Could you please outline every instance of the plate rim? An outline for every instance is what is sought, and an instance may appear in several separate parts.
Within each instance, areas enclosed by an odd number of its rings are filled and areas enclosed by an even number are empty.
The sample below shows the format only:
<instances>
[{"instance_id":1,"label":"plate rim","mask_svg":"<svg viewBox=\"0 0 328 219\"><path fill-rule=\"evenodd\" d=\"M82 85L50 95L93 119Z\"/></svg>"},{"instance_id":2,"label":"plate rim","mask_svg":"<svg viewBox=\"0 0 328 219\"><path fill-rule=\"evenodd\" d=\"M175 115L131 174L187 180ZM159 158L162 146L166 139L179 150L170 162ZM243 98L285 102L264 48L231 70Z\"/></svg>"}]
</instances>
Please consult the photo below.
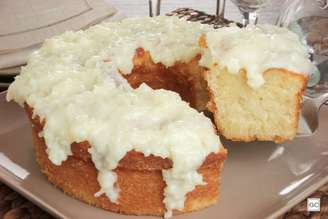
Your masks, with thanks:
<instances>
[{"instance_id":1,"label":"plate rim","mask_svg":"<svg viewBox=\"0 0 328 219\"><path fill-rule=\"evenodd\" d=\"M0 165L0 181L36 205L42 209L55 217L57 217L65 219L69 217L61 212L60 209L57 209L50 204L42 200L39 196L34 194L20 185L22 180L6 169ZM308 197L325 184L328 183L328 175L322 174L328 171L323 170L323 172L319 172L318 177L320 177L319 180L313 183L303 190L298 194L294 196L285 204L281 207L279 207L271 212L264 218L271 219L275 219L277 218ZM7 91L0 91L0 98L5 99ZM56 188L57 192L64 193L58 188ZM48 181L47 181L50 186L55 186ZM95 208L100 209L94 206L92 206ZM40 173L44 176L44 173ZM46 178L43 180L47 180ZM74 197L68 196L72 198Z\"/></svg>"}]
</instances>

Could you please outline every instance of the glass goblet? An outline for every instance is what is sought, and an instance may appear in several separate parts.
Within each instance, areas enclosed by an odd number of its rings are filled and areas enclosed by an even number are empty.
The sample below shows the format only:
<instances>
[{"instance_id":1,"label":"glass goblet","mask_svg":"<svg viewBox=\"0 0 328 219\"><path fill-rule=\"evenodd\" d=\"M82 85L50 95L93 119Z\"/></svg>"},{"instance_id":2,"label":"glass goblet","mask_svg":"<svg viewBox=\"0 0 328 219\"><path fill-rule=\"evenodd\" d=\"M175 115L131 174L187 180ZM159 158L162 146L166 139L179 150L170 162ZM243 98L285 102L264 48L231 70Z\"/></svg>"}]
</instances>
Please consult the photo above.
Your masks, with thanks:
<instances>
[{"instance_id":1,"label":"glass goblet","mask_svg":"<svg viewBox=\"0 0 328 219\"><path fill-rule=\"evenodd\" d=\"M149 10L149 16L151 17L158 16L160 15L161 1L162 0L148 0Z\"/></svg>"},{"instance_id":2,"label":"glass goblet","mask_svg":"<svg viewBox=\"0 0 328 219\"><path fill-rule=\"evenodd\" d=\"M258 10L262 7L264 6L267 1L268 0L231 0L239 9L243 17L243 18L242 22L243 26L247 26L249 24L256 24L258 20Z\"/></svg>"},{"instance_id":3,"label":"glass goblet","mask_svg":"<svg viewBox=\"0 0 328 219\"><path fill-rule=\"evenodd\" d=\"M293 31L311 48L311 55L313 60L317 67L312 74L308 86L312 92L328 92L328 0L287 0L283 5L280 15L277 21L277 25L286 27Z\"/></svg>"}]
</instances>

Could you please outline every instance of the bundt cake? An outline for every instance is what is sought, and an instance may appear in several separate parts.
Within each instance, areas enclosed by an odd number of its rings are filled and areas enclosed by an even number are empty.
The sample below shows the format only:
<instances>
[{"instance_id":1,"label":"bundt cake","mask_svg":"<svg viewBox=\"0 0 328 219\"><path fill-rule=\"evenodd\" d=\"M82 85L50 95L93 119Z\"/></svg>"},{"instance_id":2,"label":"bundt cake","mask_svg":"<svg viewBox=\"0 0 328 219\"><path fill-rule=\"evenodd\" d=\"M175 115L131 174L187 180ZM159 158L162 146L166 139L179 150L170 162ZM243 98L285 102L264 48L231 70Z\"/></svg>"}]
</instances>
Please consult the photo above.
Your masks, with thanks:
<instances>
[{"instance_id":1,"label":"bundt cake","mask_svg":"<svg viewBox=\"0 0 328 219\"><path fill-rule=\"evenodd\" d=\"M32 123L32 130L36 151L37 159L42 171L52 183L70 195L87 203L115 212L138 215L164 215L169 218L173 212L180 213L202 209L216 202L219 192L220 174L227 152L221 144L215 128L210 119L191 107L203 109L207 103L206 82L200 75L206 69L197 65L200 58L199 36L209 28L200 24L187 22L176 18L158 17L128 19L115 23L109 23L95 26L85 31L69 32L45 41L41 49L31 55L27 65L8 90L7 100L13 99L25 108Z\"/></svg>"},{"instance_id":2,"label":"bundt cake","mask_svg":"<svg viewBox=\"0 0 328 219\"><path fill-rule=\"evenodd\" d=\"M158 17L154 18L131 18L118 22L96 25L84 31L68 32L45 41L41 49L32 54L27 65L11 85L7 94L7 101L14 100L24 107L31 122L37 159L42 171L52 183L70 195L87 203L115 212L138 215L163 215L168 218L174 213L190 212L204 208L216 202L219 193L220 175L227 152L221 143L215 127L202 111L207 107L212 111L219 131L226 137L237 140L283 140L291 137L295 132L300 100L308 76L297 72L307 72L306 66L307 56L305 48L289 31L272 28L272 33L265 33L249 28L246 32L258 39L260 35L276 36L278 42L290 37L295 40L294 46L284 45L291 55L292 65L278 48L276 55L281 58L264 64L256 59L267 54L267 49L250 43L248 47L240 47L241 51L248 51L249 65L245 53L228 53L231 49L236 52L240 44L237 38L245 39L234 26L216 30L207 25L193 23L173 17ZM278 132L272 118L279 118L278 125L284 128L284 132ZM248 114L264 114L257 118ZM285 119L279 119L282 113ZM224 32L229 37L223 38ZM297 66L302 61L304 65Z\"/></svg>"}]
</instances>

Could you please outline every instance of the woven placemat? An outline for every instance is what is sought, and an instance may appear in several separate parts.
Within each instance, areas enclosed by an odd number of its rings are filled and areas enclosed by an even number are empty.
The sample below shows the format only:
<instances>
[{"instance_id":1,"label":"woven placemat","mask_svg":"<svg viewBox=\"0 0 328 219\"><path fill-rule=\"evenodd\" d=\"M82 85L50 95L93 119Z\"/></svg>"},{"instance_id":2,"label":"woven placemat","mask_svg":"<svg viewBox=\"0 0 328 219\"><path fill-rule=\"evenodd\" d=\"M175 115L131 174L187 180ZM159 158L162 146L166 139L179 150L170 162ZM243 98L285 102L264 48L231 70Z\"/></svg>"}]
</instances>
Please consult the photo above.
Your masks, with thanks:
<instances>
[{"instance_id":1,"label":"woven placemat","mask_svg":"<svg viewBox=\"0 0 328 219\"><path fill-rule=\"evenodd\" d=\"M328 219L328 183L327 183L311 195L310 194L309 198L320 198L320 204L321 204L320 208L320 212L308 212L307 209L307 199L304 200L295 206L286 213L277 219Z\"/></svg>"},{"instance_id":2,"label":"woven placemat","mask_svg":"<svg viewBox=\"0 0 328 219\"><path fill-rule=\"evenodd\" d=\"M29 201L24 198L16 192L0 182L0 218L7 219L53 219L53 217L48 214ZM277 219L328 219L328 184L326 184L310 196L312 198L320 198L321 202L321 212L307 212L307 203L306 199L291 209L291 210Z\"/></svg>"},{"instance_id":3,"label":"woven placemat","mask_svg":"<svg viewBox=\"0 0 328 219\"><path fill-rule=\"evenodd\" d=\"M50 219L54 218L47 213L39 208L31 202L24 198L16 192L11 189L2 183L0 181L0 218L5 219Z\"/></svg>"}]
</instances>

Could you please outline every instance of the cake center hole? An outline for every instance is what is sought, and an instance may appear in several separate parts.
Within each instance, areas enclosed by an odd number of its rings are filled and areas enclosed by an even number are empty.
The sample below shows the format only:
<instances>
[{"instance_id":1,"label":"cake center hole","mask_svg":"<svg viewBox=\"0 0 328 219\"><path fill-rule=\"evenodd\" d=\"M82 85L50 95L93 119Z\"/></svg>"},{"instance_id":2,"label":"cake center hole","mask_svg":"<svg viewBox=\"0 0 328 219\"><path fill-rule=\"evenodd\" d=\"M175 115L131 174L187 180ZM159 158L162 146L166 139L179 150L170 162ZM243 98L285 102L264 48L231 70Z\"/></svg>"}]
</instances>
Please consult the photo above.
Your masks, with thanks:
<instances>
[{"instance_id":1,"label":"cake center hole","mask_svg":"<svg viewBox=\"0 0 328 219\"><path fill-rule=\"evenodd\" d=\"M206 89L206 84L201 75L206 70L197 64L201 56L197 56L187 63L178 62L171 67L167 67L160 63L154 63L149 53L141 48L137 48L133 61L134 67L131 73L127 75L123 75L134 89L138 87L143 83L145 83L153 89L161 89L170 90L178 93L183 100L189 103L191 107L195 108L200 111L205 109L205 106L208 100Z\"/></svg>"}]
</instances>

